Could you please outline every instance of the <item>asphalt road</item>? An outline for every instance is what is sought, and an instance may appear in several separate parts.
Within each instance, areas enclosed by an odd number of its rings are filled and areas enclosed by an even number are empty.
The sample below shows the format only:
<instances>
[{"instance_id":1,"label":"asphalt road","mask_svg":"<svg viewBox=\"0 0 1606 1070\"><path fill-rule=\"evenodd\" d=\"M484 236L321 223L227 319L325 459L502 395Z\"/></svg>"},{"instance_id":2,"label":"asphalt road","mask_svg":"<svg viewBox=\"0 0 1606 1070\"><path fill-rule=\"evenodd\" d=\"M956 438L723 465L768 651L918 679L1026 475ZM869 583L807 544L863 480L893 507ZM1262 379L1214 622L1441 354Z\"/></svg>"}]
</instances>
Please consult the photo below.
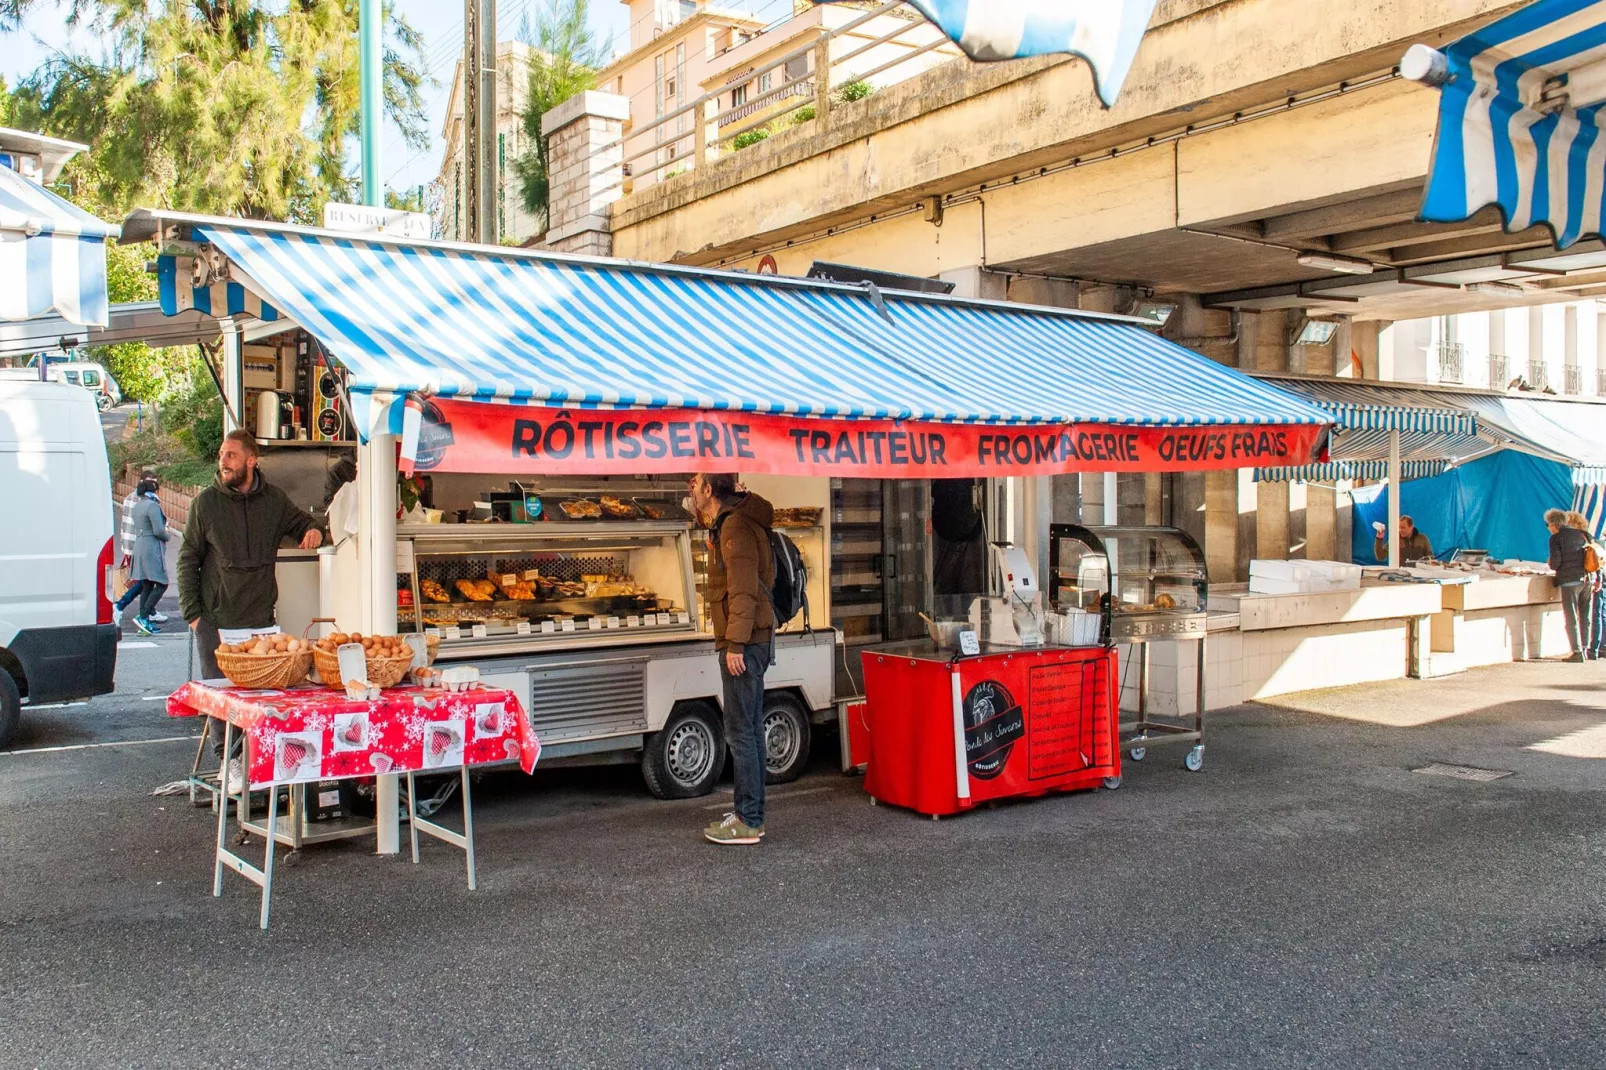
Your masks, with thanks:
<instances>
[{"instance_id":1,"label":"asphalt road","mask_svg":"<svg viewBox=\"0 0 1606 1070\"><path fill-rule=\"evenodd\" d=\"M1251 705L1215 716L1203 773L1183 772L1180 750L1153 748L1119 790L1053 797L936 822L868 803L860 781L833 772L828 754L808 777L774 793L766 842L757 849L713 848L696 836L721 800L650 801L632 768L486 775L475 789L481 890L467 892L458 853L426 840L421 866L353 844L309 851L281 871L270 932L257 931L254 889L230 875L221 900L210 897L210 815L149 791L187 769L193 723L165 719L157 697L185 673L181 636L122 650L118 695L87 706L30 712L0 777L0 1067L522 1066L725 1067L1606 1067L1606 807L1606 665L1527 664L1434 681L1306 694L1285 708ZM1437 760L1515 772L1483 784L1410 771Z\"/></svg>"}]
</instances>

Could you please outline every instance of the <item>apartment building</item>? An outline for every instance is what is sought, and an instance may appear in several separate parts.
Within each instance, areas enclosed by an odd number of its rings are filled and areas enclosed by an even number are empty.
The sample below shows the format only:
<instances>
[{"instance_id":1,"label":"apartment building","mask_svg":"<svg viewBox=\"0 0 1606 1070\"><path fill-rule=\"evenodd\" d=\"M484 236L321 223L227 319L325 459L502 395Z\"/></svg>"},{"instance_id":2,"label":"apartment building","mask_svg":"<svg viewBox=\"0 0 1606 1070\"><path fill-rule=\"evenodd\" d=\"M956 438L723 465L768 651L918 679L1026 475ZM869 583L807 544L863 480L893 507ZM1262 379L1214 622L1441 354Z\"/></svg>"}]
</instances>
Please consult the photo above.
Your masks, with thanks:
<instances>
[{"instance_id":1,"label":"apartment building","mask_svg":"<svg viewBox=\"0 0 1606 1070\"><path fill-rule=\"evenodd\" d=\"M1606 397L1606 306L1593 298L1580 301L1456 314L1394 322L1379 333L1379 377L1409 382L1511 389L1569 396Z\"/></svg>"}]
</instances>

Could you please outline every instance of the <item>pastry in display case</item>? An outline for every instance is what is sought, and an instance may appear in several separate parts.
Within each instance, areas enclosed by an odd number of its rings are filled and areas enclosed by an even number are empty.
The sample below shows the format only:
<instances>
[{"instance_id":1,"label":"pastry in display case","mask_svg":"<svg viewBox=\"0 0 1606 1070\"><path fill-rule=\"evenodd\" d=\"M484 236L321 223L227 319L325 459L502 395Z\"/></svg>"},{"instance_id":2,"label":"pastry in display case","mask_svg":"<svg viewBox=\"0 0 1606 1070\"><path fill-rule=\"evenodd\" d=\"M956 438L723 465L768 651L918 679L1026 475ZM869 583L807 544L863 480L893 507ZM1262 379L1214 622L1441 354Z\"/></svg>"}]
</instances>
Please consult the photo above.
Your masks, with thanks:
<instances>
[{"instance_id":1,"label":"pastry in display case","mask_svg":"<svg viewBox=\"0 0 1606 1070\"><path fill-rule=\"evenodd\" d=\"M1099 613L1105 618L1104 633L1108 639L1120 642L1204 634L1205 629L1208 583L1204 554L1188 533L1169 527L1052 525L1050 531L1050 600L1056 610L1080 610Z\"/></svg>"},{"instance_id":2,"label":"pastry in display case","mask_svg":"<svg viewBox=\"0 0 1606 1070\"><path fill-rule=\"evenodd\" d=\"M402 629L441 634L444 657L456 650L484 654L486 645L519 650L577 643L602 646L699 635L694 615L689 528L681 523L615 522L606 519L521 525L494 524L466 531L460 525L413 525L399 529L400 561L411 561L412 569L398 574L398 620Z\"/></svg>"}]
</instances>

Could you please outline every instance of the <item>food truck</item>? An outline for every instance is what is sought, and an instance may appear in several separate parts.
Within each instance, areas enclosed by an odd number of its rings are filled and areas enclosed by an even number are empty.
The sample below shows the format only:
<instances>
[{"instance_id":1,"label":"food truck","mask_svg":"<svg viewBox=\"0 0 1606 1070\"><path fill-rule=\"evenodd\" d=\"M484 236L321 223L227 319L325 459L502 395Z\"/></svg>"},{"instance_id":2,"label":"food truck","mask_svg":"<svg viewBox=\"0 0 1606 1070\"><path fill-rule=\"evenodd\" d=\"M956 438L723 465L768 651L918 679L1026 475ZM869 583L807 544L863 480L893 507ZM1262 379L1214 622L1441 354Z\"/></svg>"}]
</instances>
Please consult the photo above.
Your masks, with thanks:
<instances>
[{"instance_id":1,"label":"food truck","mask_svg":"<svg viewBox=\"0 0 1606 1070\"><path fill-rule=\"evenodd\" d=\"M893 642L930 643L919 615L948 615L936 598L958 599L960 615L994 645L1052 646L1040 598L1017 615L999 557L1048 576L1051 477L1077 473L1195 470L1312 462L1325 456L1326 412L1166 341L1134 319L845 284L323 231L279 224L145 211L130 217L124 239L156 242L164 312L202 307L229 318L218 373L231 417L264 440L270 479L316 483L337 467L338 450L355 453L355 487L331 517L332 546L282 561L281 625L333 616L344 630L439 633L442 661L468 663L521 698L542 741L542 761L640 761L649 787L667 797L708 791L722 766L718 672L697 589L703 538L678 504L689 472L731 472L777 506L810 569L811 616L782 632L767 680L766 739L773 777L793 776L806 759L811 727L860 691L864 658ZM254 395L245 383L247 354L258 359Z\"/></svg>"}]
</instances>

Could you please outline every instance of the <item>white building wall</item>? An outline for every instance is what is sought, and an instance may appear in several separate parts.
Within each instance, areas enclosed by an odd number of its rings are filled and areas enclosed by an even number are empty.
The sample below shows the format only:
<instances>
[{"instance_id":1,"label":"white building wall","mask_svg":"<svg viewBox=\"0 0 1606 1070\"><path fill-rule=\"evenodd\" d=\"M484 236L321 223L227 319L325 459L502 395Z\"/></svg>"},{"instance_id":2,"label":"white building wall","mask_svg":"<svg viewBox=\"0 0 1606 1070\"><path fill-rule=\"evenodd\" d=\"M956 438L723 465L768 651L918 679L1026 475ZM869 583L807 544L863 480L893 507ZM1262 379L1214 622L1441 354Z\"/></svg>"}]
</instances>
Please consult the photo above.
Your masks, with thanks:
<instances>
[{"instance_id":1,"label":"white building wall","mask_svg":"<svg viewBox=\"0 0 1606 1070\"><path fill-rule=\"evenodd\" d=\"M1572 390L1582 396L1606 396L1606 305L1590 300L1394 322L1379 334L1379 377L1402 382L1460 384L1474 387L1500 389L1519 377L1535 388L1549 388L1559 395ZM1448 371L1440 356L1443 344L1460 346L1461 370L1459 381L1442 372Z\"/></svg>"}]
</instances>

